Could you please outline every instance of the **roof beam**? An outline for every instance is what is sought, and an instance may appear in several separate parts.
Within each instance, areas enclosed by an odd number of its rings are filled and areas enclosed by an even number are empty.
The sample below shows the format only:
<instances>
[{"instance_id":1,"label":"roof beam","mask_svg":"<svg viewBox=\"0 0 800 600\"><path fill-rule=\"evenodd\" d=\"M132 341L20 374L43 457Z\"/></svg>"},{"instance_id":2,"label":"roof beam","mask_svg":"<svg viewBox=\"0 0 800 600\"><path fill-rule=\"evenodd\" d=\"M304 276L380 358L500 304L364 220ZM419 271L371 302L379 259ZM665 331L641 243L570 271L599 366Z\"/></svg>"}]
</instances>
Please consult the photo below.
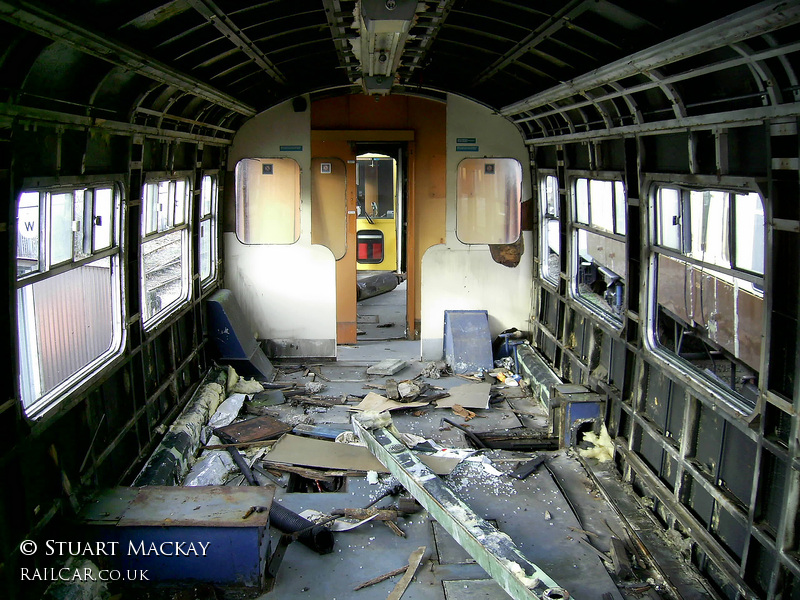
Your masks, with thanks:
<instances>
[{"instance_id":1,"label":"roof beam","mask_svg":"<svg viewBox=\"0 0 800 600\"><path fill-rule=\"evenodd\" d=\"M93 32L53 14L34 4L23 0L0 0L0 19L49 39L67 44L81 51L159 82L179 89L249 117L255 116L256 112L254 108L223 92L205 83L132 48L111 40L106 36Z\"/></svg>"},{"instance_id":2,"label":"roof beam","mask_svg":"<svg viewBox=\"0 0 800 600\"><path fill-rule=\"evenodd\" d=\"M744 109L691 117L679 118L606 128L538 138L525 139L525 144L531 146L549 145L559 143L576 142L610 138L630 137L640 135L658 135L672 133L679 131L701 130L747 126L773 119L789 117L800 117L800 104L792 103L775 106Z\"/></svg>"},{"instance_id":3,"label":"roof beam","mask_svg":"<svg viewBox=\"0 0 800 600\"><path fill-rule=\"evenodd\" d=\"M659 80L653 79L646 83L639 84L626 88L615 82L607 84L616 91L593 98L595 101L603 101L621 97L629 98L634 94L658 87L665 84L672 84L683 81L748 64L757 61L763 61L773 58L783 59L788 54L800 51L800 42L796 42L783 46L777 46L751 54L745 57L741 56L687 71L668 76L662 76ZM544 112L536 113L535 117L542 117L591 105L589 101L580 101L567 105L558 105L558 108ZM515 124L531 120L535 116L524 116L514 120Z\"/></svg>"},{"instance_id":4,"label":"roof beam","mask_svg":"<svg viewBox=\"0 0 800 600\"><path fill-rule=\"evenodd\" d=\"M10 127L17 123L35 123L41 126L61 127L71 129L84 130L95 129L125 136L140 134L150 138L169 140L177 140L219 146L231 146L231 139L196 134L131 123L116 121L5 103L0 103L0 125ZM206 127L226 133L230 130L197 122L199 126Z\"/></svg>"},{"instance_id":5,"label":"roof beam","mask_svg":"<svg viewBox=\"0 0 800 600\"><path fill-rule=\"evenodd\" d=\"M212 0L187 0L192 7L210 22L213 26L262 69L275 81L285 86L287 82L285 77L247 35L238 27L233 22Z\"/></svg>"},{"instance_id":6,"label":"roof beam","mask_svg":"<svg viewBox=\"0 0 800 600\"><path fill-rule=\"evenodd\" d=\"M505 116L510 116L545 105L557 103L582 92L637 74L659 68L674 62L800 22L800 4L793 2L784 2L776 5L774 1L768 0L661 43L612 63L518 102L506 106L499 112Z\"/></svg>"},{"instance_id":7,"label":"roof beam","mask_svg":"<svg viewBox=\"0 0 800 600\"><path fill-rule=\"evenodd\" d=\"M589 2L585 0L573 0L568 4L550 17L539 27L519 42L491 65L478 75L471 83L472 88L479 85L513 62L514 62L530 50L551 36L566 25L569 21L575 18L590 8Z\"/></svg>"}]
</instances>

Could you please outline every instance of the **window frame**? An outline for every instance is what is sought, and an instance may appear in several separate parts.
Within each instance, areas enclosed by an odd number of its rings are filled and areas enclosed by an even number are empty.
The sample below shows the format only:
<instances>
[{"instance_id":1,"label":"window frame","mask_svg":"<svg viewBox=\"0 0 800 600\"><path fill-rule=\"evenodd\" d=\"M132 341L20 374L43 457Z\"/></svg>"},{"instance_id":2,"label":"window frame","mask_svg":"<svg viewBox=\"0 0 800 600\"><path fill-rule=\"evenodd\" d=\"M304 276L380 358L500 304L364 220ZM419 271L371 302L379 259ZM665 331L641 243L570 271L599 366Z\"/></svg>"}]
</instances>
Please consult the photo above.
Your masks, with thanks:
<instances>
[{"instance_id":1,"label":"window frame","mask_svg":"<svg viewBox=\"0 0 800 600\"><path fill-rule=\"evenodd\" d=\"M219 205L220 173L218 169L202 171L198 206L198 243L197 254L198 276L200 280L201 290L205 290L216 281L218 273L218 254L219 250L218 237ZM205 221L209 223L210 245L210 264L209 275L203 278L202 273L203 264L201 259L202 253L202 225ZM203 214L203 190L206 177L210 178L212 187L209 213Z\"/></svg>"},{"instance_id":2,"label":"window frame","mask_svg":"<svg viewBox=\"0 0 800 600\"><path fill-rule=\"evenodd\" d=\"M39 193L38 269L27 273L17 273L14 279L16 327L18 333L15 357L18 369L17 394L25 417L32 420L39 419L56 408L72 394L89 386L123 356L127 340L125 288L125 238L123 234L126 220L125 175L83 176L51 178L26 178L15 197L17 204L16 218L18 222L20 197L26 193ZM111 303L111 340L108 348L59 382L46 392L40 393L38 389L25 390L23 371L31 369L23 367L21 325L20 292L39 283L104 260L109 260ZM72 258L52 263L51 254L52 195L71 192L73 199ZM111 209L113 214L109 244L95 250L97 193L100 189L111 189ZM84 192L82 203L82 248L80 256L76 257L75 194L78 190ZM35 330L24 336L38 342ZM86 193L91 189L91 202L87 203ZM24 302L31 305L32 299L28 296Z\"/></svg>"},{"instance_id":3,"label":"window frame","mask_svg":"<svg viewBox=\"0 0 800 600\"><path fill-rule=\"evenodd\" d=\"M194 171L149 172L145 175L142 185L141 217L139 265L141 275L140 286L140 312L143 330L150 332L190 302L193 295L192 275L193 271L193 245L191 237L192 229L191 224L193 212L193 187ZM145 277L145 244L171 235L180 231L181 243L181 273L183 294L165 306L161 307L149 317L144 317L147 300L147 293ZM183 208L182 222L175 224L175 215L173 211L171 225L168 213L168 226L160 230L157 222L154 230L148 232L148 219L151 215L147 197L147 186L167 182L178 182L185 181L185 202ZM174 211L175 206L173 203L169 210Z\"/></svg>"},{"instance_id":4,"label":"window frame","mask_svg":"<svg viewBox=\"0 0 800 600\"><path fill-rule=\"evenodd\" d=\"M523 180L525 173L521 163L517 158L506 156L485 156L483 157L466 157L460 160L456 166L455 197L455 222L454 233L456 238L461 244L470 246L508 244L512 244L518 242L522 235L521 208L522 204ZM458 207L460 198L459 189L459 172L463 163L469 161L484 161L484 169L486 169L486 163L490 161L496 162L497 161L506 160L513 161L518 168L519 176L519 195L516 205L516 225L517 235L513 240L502 242L476 241L463 241L459 235L459 211Z\"/></svg>"},{"instance_id":5,"label":"window frame","mask_svg":"<svg viewBox=\"0 0 800 600\"><path fill-rule=\"evenodd\" d=\"M554 288L558 289L561 276L561 262L564 250L562 246L562 234L560 187L557 171L553 169L537 169L537 188L539 196L540 240L540 274L542 281ZM550 250L548 225L554 221L558 223L559 266L558 273L555 277L550 277L549 268L545 271L549 263L549 254ZM556 182L556 192L555 213L548 212L547 198L545 190L546 179L552 176Z\"/></svg>"},{"instance_id":6,"label":"window frame","mask_svg":"<svg viewBox=\"0 0 800 600\"><path fill-rule=\"evenodd\" d=\"M628 284L627 270L629 251L627 236L629 225L627 221L627 210L625 216L625 234L616 233L618 223L616 194L611 198L613 233L591 224L591 180L621 183L624 196L624 206L627 206L628 193L622 171L612 171L571 170L566 173L568 196L568 242L571 254L569 258L568 284L569 296L576 304L607 325L618 331L622 330L627 319L627 311L624 305L619 315L599 307L585 299L579 290L579 264L580 260L579 237L581 231L601 236L622 244L625 249L624 263L625 267L624 277L620 276L627 290ZM588 206L586 223L578 220L578 197L577 190L578 182L583 179L587 180ZM612 190L616 193L616 187L612 185Z\"/></svg>"},{"instance_id":7,"label":"window frame","mask_svg":"<svg viewBox=\"0 0 800 600\"><path fill-rule=\"evenodd\" d=\"M678 355L664 346L658 339L658 256L662 255L702 270L706 268L712 275L714 271L752 283L765 303L768 280L768 227L769 219L766 189L756 178L725 176L720 179L712 176L674 176L667 178L662 174L643 174L641 188L645 191L647 223L646 233L647 244L646 285L644 346L647 354L661 366L704 394L718 401L722 407L739 415L748 416L758 411L758 400L752 402L729 386L706 374L689 360ZM728 194L729 209L727 238L731 268L699 260L686 254L685 228L690 224L684 224L680 242L681 251L660 245L658 238L658 215L656 207L658 193L661 188L680 189L681 193L695 191L716 191ZM752 271L735 267L735 196L756 193L760 197L764 216L764 273L760 275ZM752 368L758 378L759 396L764 384L763 359L765 346L762 342L758 368ZM767 309L764 303L761 318L764 327ZM731 362L742 361L735 357L725 359ZM679 198L682 213L687 210L683 207L683 200ZM710 339L706 344L721 345Z\"/></svg>"}]
</instances>

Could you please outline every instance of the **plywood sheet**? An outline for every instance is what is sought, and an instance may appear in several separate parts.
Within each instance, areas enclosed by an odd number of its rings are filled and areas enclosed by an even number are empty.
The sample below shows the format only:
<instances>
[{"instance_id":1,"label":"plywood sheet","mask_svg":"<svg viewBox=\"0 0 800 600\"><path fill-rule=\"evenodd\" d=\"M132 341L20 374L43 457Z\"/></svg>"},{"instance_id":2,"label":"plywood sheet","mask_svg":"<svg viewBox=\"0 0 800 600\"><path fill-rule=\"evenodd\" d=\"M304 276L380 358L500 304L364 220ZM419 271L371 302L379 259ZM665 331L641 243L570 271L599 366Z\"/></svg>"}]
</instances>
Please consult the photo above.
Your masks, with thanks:
<instances>
[{"instance_id":1,"label":"plywood sheet","mask_svg":"<svg viewBox=\"0 0 800 600\"><path fill-rule=\"evenodd\" d=\"M428 402L398 402L387 398L374 392L369 392L359 404L352 407L352 410L376 412L391 411L406 408L420 407L427 406Z\"/></svg>"},{"instance_id":2,"label":"plywood sheet","mask_svg":"<svg viewBox=\"0 0 800 600\"><path fill-rule=\"evenodd\" d=\"M266 456L267 460L274 462L326 469L343 470L389 472L365 447L319 440L286 434L273 447ZM449 474L461 460L457 459L432 457L420 455L420 459L436 473L440 475Z\"/></svg>"},{"instance_id":3,"label":"plywood sheet","mask_svg":"<svg viewBox=\"0 0 800 600\"><path fill-rule=\"evenodd\" d=\"M275 438L287 432L291 431L292 427L269 416L260 416L219 428L220 432L230 437L236 442L249 442L265 440Z\"/></svg>"},{"instance_id":4,"label":"plywood sheet","mask_svg":"<svg viewBox=\"0 0 800 600\"><path fill-rule=\"evenodd\" d=\"M488 409L491 389L491 384L484 382L482 383L469 383L457 386L447 390L450 396L439 400L436 403L437 408L449 408L457 404L465 408L469 408Z\"/></svg>"}]
</instances>

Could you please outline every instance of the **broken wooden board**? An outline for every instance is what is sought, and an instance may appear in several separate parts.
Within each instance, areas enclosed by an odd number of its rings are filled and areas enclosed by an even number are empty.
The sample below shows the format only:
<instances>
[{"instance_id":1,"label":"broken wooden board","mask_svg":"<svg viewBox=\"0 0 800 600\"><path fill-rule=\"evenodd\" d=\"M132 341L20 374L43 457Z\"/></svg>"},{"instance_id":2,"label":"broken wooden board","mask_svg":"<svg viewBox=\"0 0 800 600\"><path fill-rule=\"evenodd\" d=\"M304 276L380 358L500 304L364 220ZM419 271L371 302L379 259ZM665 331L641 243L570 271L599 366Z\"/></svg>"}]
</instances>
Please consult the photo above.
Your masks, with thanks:
<instances>
[{"instance_id":1,"label":"broken wooden board","mask_svg":"<svg viewBox=\"0 0 800 600\"><path fill-rule=\"evenodd\" d=\"M358 471L375 471L384 473L389 472L370 452L366 447L332 442L287 434L277 442L264 459L273 462L319 468ZM443 458L421 455L419 459L438 475L449 474L461 460L453 458Z\"/></svg>"},{"instance_id":2,"label":"broken wooden board","mask_svg":"<svg viewBox=\"0 0 800 600\"><path fill-rule=\"evenodd\" d=\"M485 383L464 384L454 387L448 390L450 396L446 398L438 400L436 403L437 408L450 408L456 404L466 408L488 409L491 389L491 384Z\"/></svg>"},{"instance_id":3,"label":"broken wooden board","mask_svg":"<svg viewBox=\"0 0 800 600\"><path fill-rule=\"evenodd\" d=\"M244 442L252 442L276 438L285 433L291 431L292 427L278 420L268 416L260 416L250 419L222 427L217 430L237 443Z\"/></svg>"},{"instance_id":4,"label":"broken wooden board","mask_svg":"<svg viewBox=\"0 0 800 600\"><path fill-rule=\"evenodd\" d=\"M390 376L402 370L408 366L408 361L397 359L385 359L367 369L367 374L371 375Z\"/></svg>"},{"instance_id":5,"label":"broken wooden board","mask_svg":"<svg viewBox=\"0 0 800 600\"><path fill-rule=\"evenodd\" d=\"M375 412L391 411L400 409L426 406L429 403L416 401L412 402L400 402L392 400L374 392L369 392L359 404L350 408L353 410Z\"/></svg>"}]
</instances>

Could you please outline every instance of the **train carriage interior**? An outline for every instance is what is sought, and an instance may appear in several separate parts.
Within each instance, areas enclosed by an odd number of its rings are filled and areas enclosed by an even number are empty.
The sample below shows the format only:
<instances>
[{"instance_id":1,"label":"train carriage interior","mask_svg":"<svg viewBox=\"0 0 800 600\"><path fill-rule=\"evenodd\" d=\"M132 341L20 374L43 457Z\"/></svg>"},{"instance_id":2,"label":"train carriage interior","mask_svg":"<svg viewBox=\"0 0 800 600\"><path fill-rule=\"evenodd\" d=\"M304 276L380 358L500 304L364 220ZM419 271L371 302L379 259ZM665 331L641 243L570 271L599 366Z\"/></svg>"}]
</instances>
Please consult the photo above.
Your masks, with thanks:
<instances>
[{"instance_id":1,"label":"train carriage interior","mask_svg":"<svg viewBox=\"0 0 800 600\"><path fill-rule=\"evenodd\" d=\"M0 0L0 197L5 204L7 319L0 319L0 337L7 340L6 398L0 405L0 580L5 599L323 599L375 597L439 600L468 598L800 600L800 297L800 1L574 0Z\"/></svg>"}]
</instances>

